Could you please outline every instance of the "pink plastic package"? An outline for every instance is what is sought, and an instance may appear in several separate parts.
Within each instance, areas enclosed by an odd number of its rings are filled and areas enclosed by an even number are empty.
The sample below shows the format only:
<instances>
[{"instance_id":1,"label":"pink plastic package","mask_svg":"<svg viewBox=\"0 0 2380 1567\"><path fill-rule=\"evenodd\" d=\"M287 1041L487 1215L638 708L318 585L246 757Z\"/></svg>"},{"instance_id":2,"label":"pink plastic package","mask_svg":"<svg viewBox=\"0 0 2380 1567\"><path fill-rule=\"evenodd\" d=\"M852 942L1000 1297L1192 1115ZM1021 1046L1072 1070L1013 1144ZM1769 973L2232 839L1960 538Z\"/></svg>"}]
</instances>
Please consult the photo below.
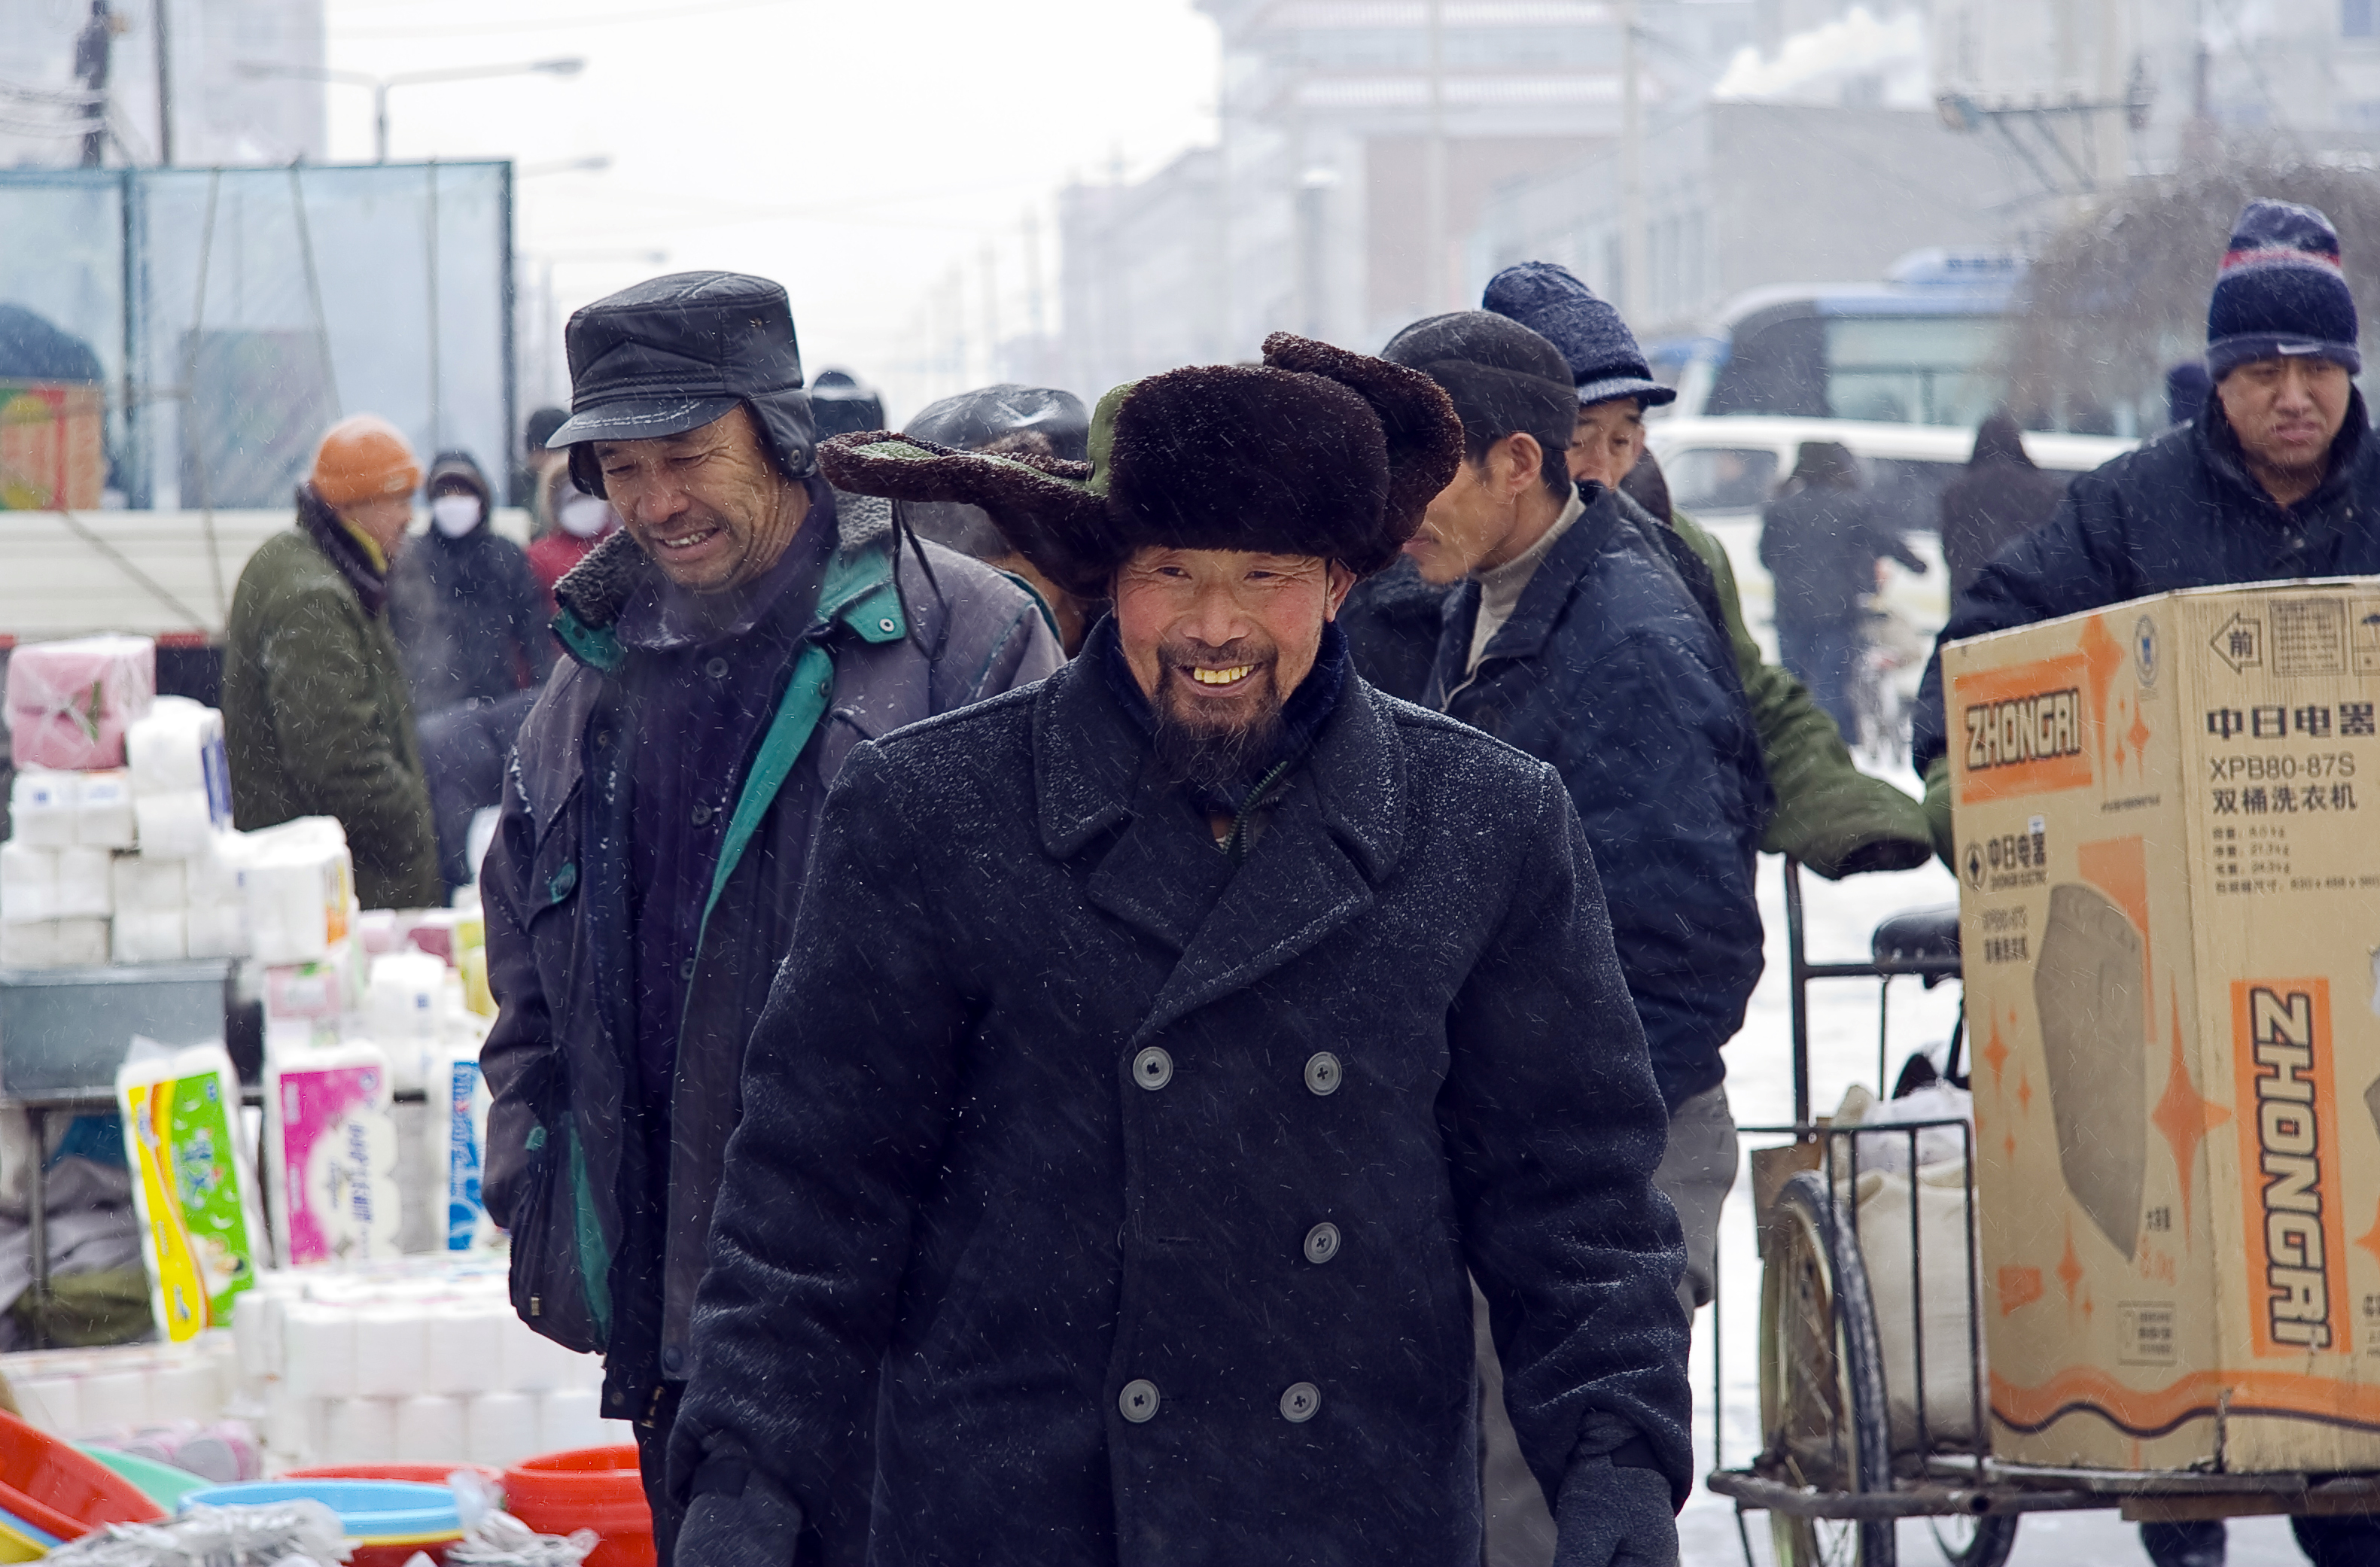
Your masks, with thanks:
<instances>
[{"instance_id":1,"label":"pink plastic package","mask_svg":"<svg viewBox=\"0 0 2380 1567\"><path fill-rule=\"evenodd\" d=\"M5 702L16 766L72 771L113 769L124 766L126 729L151 711L155 692L154 641L143 637L97 636L18 647L8 660Z\"/></svg>"}]
</instances>

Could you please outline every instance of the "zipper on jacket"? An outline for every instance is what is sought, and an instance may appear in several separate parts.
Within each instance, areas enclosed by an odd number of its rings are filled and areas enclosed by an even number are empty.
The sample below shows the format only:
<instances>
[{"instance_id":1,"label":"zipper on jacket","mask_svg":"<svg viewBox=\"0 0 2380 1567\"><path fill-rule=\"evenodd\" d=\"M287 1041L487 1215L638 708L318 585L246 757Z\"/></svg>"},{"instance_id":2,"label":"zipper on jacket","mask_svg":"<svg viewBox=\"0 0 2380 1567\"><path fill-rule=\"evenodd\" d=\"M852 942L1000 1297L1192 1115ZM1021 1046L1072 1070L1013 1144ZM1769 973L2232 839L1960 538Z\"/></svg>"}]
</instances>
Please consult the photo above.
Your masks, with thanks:
<instances>
[{"instance_id":1,"label":"zipper on jacket","mask_svg":"<svg viewBox=\"0 0 2380 1567\"><path fill-rule=\"evenodd\" d=\"M1296 759L1293 758L1278 764L1263 777L1246 797L1225 837L1217 844L1219 851L1224 853L1235 868L1244 862L1247 847L1245 833L1250 818L1261 806L1267 795L1291 767Z\"/></svg>"}]
</instances>

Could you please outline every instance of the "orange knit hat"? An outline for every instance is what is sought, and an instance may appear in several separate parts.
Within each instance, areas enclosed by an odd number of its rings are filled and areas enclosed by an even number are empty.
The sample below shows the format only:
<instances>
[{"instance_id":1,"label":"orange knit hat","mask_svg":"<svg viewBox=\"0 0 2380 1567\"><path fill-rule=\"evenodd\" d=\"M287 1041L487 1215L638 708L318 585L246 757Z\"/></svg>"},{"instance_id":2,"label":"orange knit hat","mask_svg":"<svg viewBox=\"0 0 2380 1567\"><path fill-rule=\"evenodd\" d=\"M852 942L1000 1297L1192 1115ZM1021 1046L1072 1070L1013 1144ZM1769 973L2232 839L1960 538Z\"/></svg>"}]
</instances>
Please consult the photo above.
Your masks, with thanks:
<instances>
[{"instance_id":1,"label":"orange knit hat","mask_svg":"<svg viewBox=\"0 0 2380 1567\"><path fill-rule=\"evenodd\" d=\"M325 503L336 508L377 497L410 494L419 485L421 469L406 438L392 423L377 415L361 414L339 421L325 433L316 454L310 477L311 486Z\"/></svg>"}]
</instances>

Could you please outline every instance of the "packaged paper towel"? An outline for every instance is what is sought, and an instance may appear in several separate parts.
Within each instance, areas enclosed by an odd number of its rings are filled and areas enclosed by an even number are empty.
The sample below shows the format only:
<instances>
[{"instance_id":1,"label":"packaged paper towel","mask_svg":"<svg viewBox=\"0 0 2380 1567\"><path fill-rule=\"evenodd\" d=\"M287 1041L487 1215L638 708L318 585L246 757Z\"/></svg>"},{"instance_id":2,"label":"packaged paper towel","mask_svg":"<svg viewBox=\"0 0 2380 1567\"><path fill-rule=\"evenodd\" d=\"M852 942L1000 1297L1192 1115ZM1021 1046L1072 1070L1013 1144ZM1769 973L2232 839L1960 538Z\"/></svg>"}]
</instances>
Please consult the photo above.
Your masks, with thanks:
<instances>
[{"instance_id":1,"label":"packaged paper towel","mask_svg":"<svg viewBox=\"0 0 2380 1567\"><path fill-rule=\"evenodd\" d=\"M70 917L53 922L55 934L55 966L103 966L109 962L111 950L110 920L103 917Z\"/></svg>"},{"instance_id":2,"label":"packaged paper towel","mask_svg":"<svg viewBox=\"0 0 2380 1567\"><path fill-rule=\"evenodd\" d=\"M77 771L122 767L126 730L152 710L155 687L154 643L146 637L101 636L18 647L7 663L6 708L14 759L20 766Z\"/></svg>"},{"instance_id":3,"label":"packaged paper towel","mask_svg":"<svg viewBox=\"0 0 2380 1567\"><path fill-rule=\"evenodd\" d=\"M218 828L208 796L197 790L136 796L133 803L139 844L143 853L154 857L184 858L204 853L210 837Z\"/></svg>"},{"instance_id":4,"label":"packaged paper towel","mask_svg":"<svg viewBox=\"0 0 2380 1567\"><path fill-rule=\"evenodd\" d=\"M490 1099L474 1047L459 1049L448 1044L436 1051L429 1100L433 1112L428 1124L431 1170L443 1173L445 1202L444 1248L455 1252L492 1245L496 1232L486 1212L481 1191L483 1152Z\"/></svg>"},{"instance_id":5,"label":"packaged paper towel","mask_svg":"<svg viewBox=\"0 0 2380 1567\"><path fill-rule=\"evenodd\" d=\"M153 858L145 853L117 856L113 863L113 900L115 912L179 910L189 901L185 862L176 858Z\"/></svg>"},{"instance_id":6,"label":"packaged paper towel","mask_svg":"<svg viewBox=\"0 0 2380 1567\"><path fill-rule=\"evenodd\" d=\"M75 821L79 773L29 769L17 771L11 783L10 804L12 840L32 846L55 848L68 846L75 843Z\"/></svg>"},{"instance_id":7,"label":"packaged paper towel","mask_svg":"<svg viewBox=\"0 0 2380 1567\"><path fill-rule=\"evenodd\" d=\"M352 969L346 942L342 941L310 963L267 966L263 971L263 1008L268 1039L293 1043L334 1040L342 1016L356 1005L349 980Z\"/></svg>"},{"instance_id":8,"label":"packaged paper towel","mask_svg":"<svg viewBox=\"0 0 2380 1567\"><path fill-rule=\"evenodd\" d=\"M244 902L244 868L249 854L248 835L218 829L209 834L200 852L184 860L188 896L193 904Z\"/></svg>"},{"instance_id":9,"label":"packaged paper towel","mask_svg":"<svg viewBox=\"0 0 2380 1567\"><path fill-rule=\"evenodd\" d=\"M229 1327L235 1297L254 1284L258 1238L262 1234L238 1134L239 1088L229 1056L219 1043L172 1051L136 1039L135 1052L116 1073L116 1090L158 1324L170 1341L185 1342L210 1327Z\"/></svg>"},{"instance_id":10,"label":"packaged paper towel","mask_svg":"<svg viewBox=\"0 0 2380 1567\"><path fill-rule=\"evenodd\" d=\"M221 712L187 698L163 696L156 698L149 714L128 726L126 738L127 764L136 799L188 793L205 797L211 818L220 826L230 826L231 809L224 725Z\"/></svg>"},{"instance_id":11,"label":"packaged paper towel","mask_svg":"<svg viewBox=\"0 0 2380 1567\"><path fill-rule=\"evenodd\" d=\"M75 825L76 844L83 846L110 849L133 847L137 841L137 816L128 776L121 771L90 771L79 776L76 798Z\"/></svg>"},{"instance_id":12,"label":"packaged paper towel","mask_svg":"<svg viewBox=\"0 0 2380 1567\"><path fill-rule=\"evenodd\" d=\"M334 819L313 816L247 834L247 860L243 877L252 954L265 964L298 964L318 959L346 936L353 911L353 876L344 832Z\"/></svg>"},{"instance_id":13,"label":"packaged paper towel","mask_svg":"<svg viewBox=\"0 0 2380 1567\"><path fill-rule=\"evenodd\" d=\"M42 969L58 966L60 963L60 922L54 920L0 922L0 968Z\"/></svg>"},{"instance_id":14,"label":"packaged paper towel","mask_svg":"<svg viewBox=\"0 0 2380 1567\"><path fill-rule=\"evenodd\" d=\"M0 844L0 920L17 923L47 920L56 917L57 882L57 857L55 850L33 846L15 839Z\"/></svg>"},{"instance_id":15,"label":"packaged paper towel","mask_svg":"<svg viewBox=\"0 0 2380 1567\"><path fill-rule=\"evenodd\" d=\"M188 954L192 959L241 957L249 954L246 905L239 902L193 903L187 910Z\"/></svg>"},{"instance_id":16,"label":"packaged paper towel","mask_svg":"<svg viewBox=\"0 0 2380 1567\"><path fill-rule=\"evenodd\" d=\"M267 1078L269 1186L281 1259L285 1266L329 1261L359 1262L397 1256L400 1218L393 1090L385 1055L368 1042L347 1042L268 1057Z\"/></svg>"},{"instance_id":17,"label":"packaged paper towel","mask_svg":"<svg viewBox=\"0 0 2380 1567\"><path fill-rule=\"evenodd\" d=\"M363 1014L370 1037L387 1051L398 1091L427 1088L432 1054L440 1045L447 968L442 961L413 948L372 958Z\"/></svg>"},{"instance_id":18,"label":"packaged paper towel","mask_svg":"<svg viewBox=\"0 0 2380 1567\"><path fill-rule=\"evenodd\" d=\"M56 851L57 875L54 911L58 917L104 917L113 912L114 855L109 849L75 846Z\"/></svg>"},{"instance_id":19,"label":"packaged paper towel","mask_svg":"<svg viewBox=\"0 0 2380 1567\"><path fill-rule=\"evenodd\" d=\"M130 965L180 962L188 956L186 910L181 907L118 912L111 920L113 962L119 965Z\"/></svg>"}]
</instances>

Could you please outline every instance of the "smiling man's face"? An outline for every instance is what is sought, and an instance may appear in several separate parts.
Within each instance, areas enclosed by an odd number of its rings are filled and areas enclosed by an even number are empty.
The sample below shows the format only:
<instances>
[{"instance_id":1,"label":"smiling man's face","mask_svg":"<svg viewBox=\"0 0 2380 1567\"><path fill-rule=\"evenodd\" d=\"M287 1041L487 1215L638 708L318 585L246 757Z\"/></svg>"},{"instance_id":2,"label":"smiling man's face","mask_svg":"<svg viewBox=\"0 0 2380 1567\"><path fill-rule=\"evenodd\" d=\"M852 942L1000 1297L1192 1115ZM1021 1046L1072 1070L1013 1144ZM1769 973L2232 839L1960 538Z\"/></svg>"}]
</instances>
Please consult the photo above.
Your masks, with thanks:
<instances>
[{"instance_id":1,"label":"smiling man's face","mask_svg":"<svg viewBox=\"0 0 2380 1567\"><path fill-rule=\"evenodd\" d=\"M784 479L762 444L749 412L740 405L720 419L677 436L594 443L610 504L634 540L673 582L696 593L722 592L748 583L776 564L806 516L808 495L804 488Z\"/></svg>"},{"instance_id":2,"label":"smiling man's face","mask_svg":"<svg viewBox=\"0 0 2380 1567\"><path fill-rule=\"evenodd\" d=\"M1283 705L1315 664L1322 634L1355 579L1344 566L1318 557L1226 551L1144 547L1116 573L1114 604L1119 638L1128 666L1159 718L1160 747L1172 750L1177 771L1196 783L1222 784L1270 748L1258 744L1276 730Z\"/></svg>"}]
</instances>

